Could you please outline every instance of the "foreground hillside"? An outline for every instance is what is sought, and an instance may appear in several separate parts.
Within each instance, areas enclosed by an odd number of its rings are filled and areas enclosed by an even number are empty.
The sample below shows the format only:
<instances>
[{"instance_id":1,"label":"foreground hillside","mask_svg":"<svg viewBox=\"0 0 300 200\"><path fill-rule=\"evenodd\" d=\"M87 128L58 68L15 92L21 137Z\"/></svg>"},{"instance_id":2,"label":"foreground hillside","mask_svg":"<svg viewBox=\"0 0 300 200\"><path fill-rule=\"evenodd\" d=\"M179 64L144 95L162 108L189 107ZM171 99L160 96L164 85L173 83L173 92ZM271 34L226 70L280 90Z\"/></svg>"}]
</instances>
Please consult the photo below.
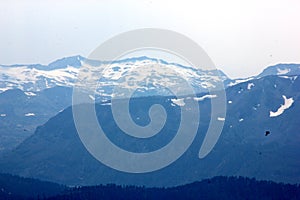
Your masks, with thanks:
<instances>
[{"instance_id":1,"label":"foreground hillside","mask_svg":"<svg viewBox=\"0 0 300 200\"><path fill-rule=\"evenodd\" d=\"M3 200L12 199L10 200L19 199L25 199L40 198L44 197L44 198L60 194L64 191L67 190L67 187L55 183L37 180L38 179L25 178L8 174L1 174L0 172L0 199Z\"/></svg>"},{"instance_id":2,"label":"foreground hillside","mask_svg":"<svg viewBox=\"0 0 300 200\"><path fill-rule=\"evenodd\" d=\"M266 200L270 199L291 200L300 198L300 185L295 185L285 184L268 181L259 181L252 179L241 177L216 177L185 185L167 188L152 188L132 186L122 186L113 184L81 187L68 187L70 188L53 183L41 181L34 179L23 178L6 174L0 174L0 199L7 200L37 199L60 200L68 200L113 199L191 199L250 199L262 199Z\"/></svg>"},{"instance_id":3,"label":"foreground hillside","mask_svg":"<svg viewBox=\"0 0 300 200\"><path fill-rule=\"evenodd\" d=\"M162 199L205 199L222 199L224 200L241 199L257 200L262 199L266 200L270 199L274 200L276 199L285 200L283 199L295 200L300 198L300 187L296 185L289 185L267 181L257 181L254 179L239 177L240 178L232 177L216 177L211 179L207 179L200 182L196 182L186 185L168 188L150 188L130 186L107 185L103 186L81 187L72 189L64 194L49 198L52 200L67 200L71 199L73 200L96 199L147 199L151 200Z\"/></svg>"}]
</instances>

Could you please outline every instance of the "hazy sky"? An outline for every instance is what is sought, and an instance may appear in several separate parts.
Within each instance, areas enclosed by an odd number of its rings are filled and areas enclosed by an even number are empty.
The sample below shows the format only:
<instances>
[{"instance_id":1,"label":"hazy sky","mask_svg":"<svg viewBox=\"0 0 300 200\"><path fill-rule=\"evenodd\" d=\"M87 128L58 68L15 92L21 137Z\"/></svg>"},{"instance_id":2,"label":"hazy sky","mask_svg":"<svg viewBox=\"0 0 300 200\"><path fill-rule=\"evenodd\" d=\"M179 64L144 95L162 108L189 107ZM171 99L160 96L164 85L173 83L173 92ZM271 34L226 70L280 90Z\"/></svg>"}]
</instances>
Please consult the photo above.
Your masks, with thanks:
<instances>
[{"instance_id":1,"label":"hazy sky","mask_svg":"<svg viewBox=\"0 0 300 200\"><path fill-rule=\"evenodd\" d=\"M100 44L111 37L123 32L138 28L163 28L173 30L186 35L198 43L210 56L218 68L222 69L226 74L233 78L240 77L245 77L257 74L266 66L279 63L300 63L300 0L252 0L248 1L238 0L177 1L157 0L146 1L140 0L133 1L123 0L116 1L112 0L93 1L89 0L74 1L54 0L33 1L0 0L0 64L31 63L39 63L46 64L60 58L73 55L87 56Z\"/></svg>"}]
</instances>

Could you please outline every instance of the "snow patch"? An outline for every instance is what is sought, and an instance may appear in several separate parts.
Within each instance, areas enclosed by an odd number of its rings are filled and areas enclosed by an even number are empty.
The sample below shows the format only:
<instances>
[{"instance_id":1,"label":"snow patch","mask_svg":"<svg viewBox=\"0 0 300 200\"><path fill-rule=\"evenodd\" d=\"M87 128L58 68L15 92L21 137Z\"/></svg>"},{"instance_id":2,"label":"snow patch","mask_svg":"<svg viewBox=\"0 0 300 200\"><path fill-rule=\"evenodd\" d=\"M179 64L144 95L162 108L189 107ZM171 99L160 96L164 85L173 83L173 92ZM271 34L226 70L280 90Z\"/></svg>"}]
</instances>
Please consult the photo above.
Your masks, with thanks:
<instances>
[{"instance_id":1,"label":"snow patch","mask_svg":"<svg viewBox=\"0 0 300 200\"><path fill-rule=\"evenodd\" d=\"M289 76L279 76L280 78L289 79Z\"/></svg>"},{"instance_id":2,"label":"snow patch","mask_svg":"<svg viewBox=\"0 0 300 200\"><path fill-rule=\"evenodd\" d=\"M89 95L89 98L94 101L95 101L95 97L93 95Z\"/></svg>"},{"instance_id":3,"label":"snow patch","mask_svg":"<svg viewBox=\"0 0 300 200\"><path fill-rule=\"evenodd\" d=\"M244 119L242 118L240 118L239 121L240 122L244 121Z\"/></svg>"},{"instance_id":4,"label":"snow patch","mask_svg":"<svg viewBox=\"0 0 300 200\"><path fill-rule=\"evenodd\" d=\"M292 81L295 81L296 80L298 76L279 76L280 78L289 79Z\"/></svg>"},{"instance_id":5,"label":"snow patch","mask_svg":"<svg viewBox=\"0 0 300 200\"><path fill-rule=\"evenodd\" d=\"M5 88L0 88L0 93L1 93L8 90L12 89L12 87L3 87Z\"/></svg>"},{"instance_id":6,"label":"snow patch","mask_svg":"<svg viewBox=\"0 0 300 200\"><path fill-rule=\"evenodd\" d=\"M229 99L228 104L232 104L232 101L230 100Z\"/></svg>"},{"instance_id":7,"label":"snow patch","mask_svg":"<svg viewBox=\"0 0 300 200\"><path fill-rule=\"evenodd\" d=\"M249 91L253 86L254 88L254 83L248 83L247 88Z\"/></svg>"},{"instance_id":8,"label":"snow patch","mask_svg":"<svg viewBox=\"0 0 300 200\"><path fill-rule=\"evenodd\" d=\"M36 96L36 94L32 92L23 92L28 96Z\"/></svg>"},{"instance_id":9,"label":"snow patch","mask_svg":"<svg viewBox=\"0 0 300 200\"><path fill-rule=\"evenodd\" d=\"M287 69L283 69L277 68L277 75L282 75L286 74L290 72L290 69L285 68Z\"/></svg>"},{"instance_id":10,"label":"snow patch","mask_svg":"<svg viewBox=\"0 0 300 200\"><path fill-rule=\"evenodd\" d=\"M282 96L284 100L284 104L279 107L277 111L273 112L274 111L270 111L270 117L276 117L280 115L287 109L291 107L294 101L292 97L290 98L288 98L284 95L282 95Z\"/></svg>"},{"instance_id":11,"label":"snow patch","mask_svg":"<svg viewBox=\"0 0 300 200\"><path fill-rule=\"evenodd\" d=\"M209 88L213 88L216 86L211 83L206 81L207 82L202 82L200 83L201 87L205 88L205 89Z\"/></svg>"},{"instance_id":12,"label":"snow patch","mask_svg":"<svg viewBox=\"0 0 300 200\"><path fill-rule=\"evenodd\" d=\"M216 118L219 120L217 121L225 121L225 118L221 117Z\"/></svg>"},{"instance_id":13,"label":"snow patch","mask_svg":"<svg viewBox=\"0 0 300 200\"><path fill-rule=\"evenodd\" d=\"M35 113L26 113L25 116L35 116Z\"/></svg>"},{"instance_id":14,"label":"snow patch","mask_svg":"<svg viewBox=\"0 0 300 200\"><path fill-rule=\"evenodd\" d=\"M236 85L240 83L246 82L255 79L252 77L244 79L235 79L234 82L230 82L228 85L229 87L232 86Z\"/></svg>"},{"instance_id":15,"label":"snow patch","mask_svg":"<svg viewBox=\"0 0 300 200\"><path fill-rule=\"evenodd\" d=\"M100 105L111 105L111 102L106 102L108 103L103 103Z\"/></svg>"},{"instance_id":16,"label":"snow patch","mask_svg":"<svg viewBox=\"0 0 300 200\"><path fill-rule=\"evenodd\" d=\"M1 117L5 117L7 115L3 113L1 114L0 115Z\"/></svg>"},{"instance_id":17,"label":"snow patch","mask_svg":"<svg viewBox=\"0 0 300 200\"><path fill-rule=\"evenodd\" d=\"M208 94L210 95L205 95L201 97L194 97L193 99L196 101L202 101L206 99L207 98L215 98L218 96L216 95L212 95Z\"/></svg>"},{"instance_id":18,"label":"snow patch","mask_svg":"<svg viewBox=\"0 0 300 200\"><path fill-rule=\"evenodd\" d=\"M184 98L180 98L182 99L171 99L171 101L175 104L179 106L184 106L185 105Z\"/></svg>"}]
</instances>

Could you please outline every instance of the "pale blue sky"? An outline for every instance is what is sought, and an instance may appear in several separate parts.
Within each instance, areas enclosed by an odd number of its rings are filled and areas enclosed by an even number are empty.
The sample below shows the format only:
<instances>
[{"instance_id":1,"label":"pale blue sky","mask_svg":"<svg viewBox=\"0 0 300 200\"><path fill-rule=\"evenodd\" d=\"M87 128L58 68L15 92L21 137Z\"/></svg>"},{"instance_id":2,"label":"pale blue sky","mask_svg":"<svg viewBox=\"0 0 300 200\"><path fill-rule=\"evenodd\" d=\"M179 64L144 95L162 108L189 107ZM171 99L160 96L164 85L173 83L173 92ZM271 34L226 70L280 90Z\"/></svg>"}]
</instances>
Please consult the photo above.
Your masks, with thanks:
<instances>
[{"instance_id":1,"label":"pale blue sky","mask_svg":"<svg viewBox=\"0 0 300 200\"><path fill-rule=\"evenodd\" d=\"M111 0L94 1L46 0L41 1L37 0L28 1L24 0L1 0L0 5L0 64L29 63L39 63L46 64L59 58L79 54L86 57L100 44L111 37L123 32L138 28L165 28L184 34L198 43L208 54L217 66L232 78L241 77L246 77L257 74L266 66L279 63L300 63L300 0L267 0L263 1L255 0L250 1L232 0L183 1L153 0L148 1L138 0L121 1Z\"/></svg>"}]
</instances>

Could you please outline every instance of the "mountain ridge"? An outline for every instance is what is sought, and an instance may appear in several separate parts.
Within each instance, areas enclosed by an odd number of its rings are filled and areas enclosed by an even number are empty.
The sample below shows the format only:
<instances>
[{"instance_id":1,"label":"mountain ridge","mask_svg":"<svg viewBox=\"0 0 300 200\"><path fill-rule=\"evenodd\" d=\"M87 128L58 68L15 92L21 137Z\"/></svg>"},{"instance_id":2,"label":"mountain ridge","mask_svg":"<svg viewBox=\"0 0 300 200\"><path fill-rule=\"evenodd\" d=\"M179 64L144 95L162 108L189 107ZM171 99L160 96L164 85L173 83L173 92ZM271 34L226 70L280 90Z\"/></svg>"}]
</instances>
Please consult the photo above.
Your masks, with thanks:
<instances>
[{"instance_id":1,"label":"mountain ridge","mask_svg":"<svg viewBox=\"0 0 300 200\"><path fill-rule=\"evenodd\" d=\"M193 70L193 67L182 65L177 63L167 62L161 59L151 58L146 56L127 58L114 61L101 61L93 60L76 55L55 60L47 65L35 64L28 64L0 65L0 92L10 89L14 89L18 88L24 91L39 91L51 87L58 86L73 87L78 73L83 64L84 63L93 66L101 66L107 64L133 64L137 62L147 61L152 62L158 62L164 65L168 65L176 67L179 69L188 70ZM211 72L213 76L217 77L217 76L221 77L226 87L228 87L250 79L263 77L269 75L300 75L300 64L290 63L292 64L278 64L266 67L260 74L246 78L231 79L220 69L208 71L203 70L208 76ZM209 79L202 77L202 82L207 81L212 83L213 79ZM183 77L187 80L191 79L191 83L195 82L196 78L195 76L195 80L187 77ZM201 85L202 89L196 92L204 92L203 89L207 88ZM22 76L19 76L26 73L26 77ZM111 81L109 78L107 81Z\"/></svg>"},{"instance_id":2,"label":"mountain ridge","mask_svg":"<svg viewBox=\"0 0 300 200\"><path fill-rule=\"evenodd\" d=\"M127 76L137 73L135 76L142 75L138 77L144 76L141 70L137 71L136 69L144 67L143 70L158 65L162 66L158 72L163 73L166 67L170 69L165 77L170 79L169 83L181 77L190 83L197 92L213 88L220 82L227 81L228 78L225 73L219 70L203 70L175 63L169 63L161 59L150 58L145 56L141 57L126 58L121 60L113 61L97 61L84 58L81 56L74 56L57 60L47 65L16 65L8 66L0 65L0 91L4 91L10 89L14 89L18 88L24 91L28 91L33 92L56 86L74 87L77 83L77 79L80 74L86 73L86 69L90 75L97 80L101 87L99 90L109 91ZM151 76L156 80L160 80L161 76ZM151 90L152 85L142 85ZM102 96L107 94L100 93ZM80 68L84 65L84 69ZM100 73L102 76L98 77ZM111 95L109 92L107 96Z\"/></svg>"}]
</instances>

